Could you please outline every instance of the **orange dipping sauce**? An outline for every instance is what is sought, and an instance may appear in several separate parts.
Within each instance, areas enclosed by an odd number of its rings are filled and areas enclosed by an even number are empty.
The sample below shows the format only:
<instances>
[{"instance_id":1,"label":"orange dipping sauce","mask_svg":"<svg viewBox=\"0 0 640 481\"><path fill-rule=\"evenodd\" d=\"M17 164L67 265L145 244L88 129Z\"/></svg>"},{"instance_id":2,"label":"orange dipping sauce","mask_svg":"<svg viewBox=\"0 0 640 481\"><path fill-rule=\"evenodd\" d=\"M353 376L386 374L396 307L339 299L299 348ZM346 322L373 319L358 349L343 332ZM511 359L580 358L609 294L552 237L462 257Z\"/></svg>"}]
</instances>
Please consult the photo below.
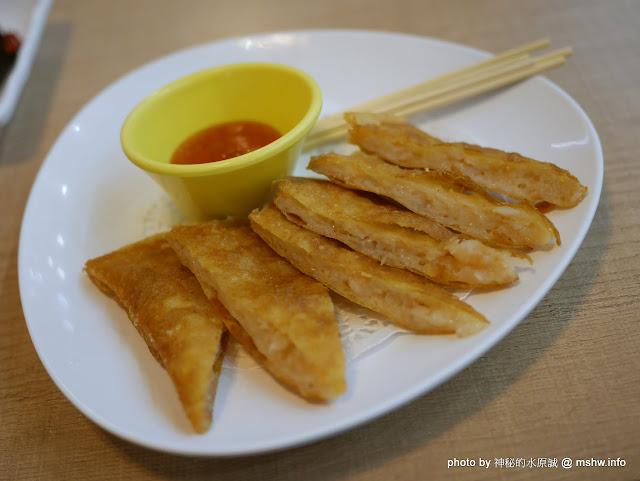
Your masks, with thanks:
<instances>
[{"instance_id":1,"label":"orange dipping sauce","mask_svg":"<svg viewBox=\"0 0 640 481\"><path fill-rule=\"evenodd\" d=\"M185 140L176 150L171 158L170 163L177 164L200 164L220 161L239 156L261 148L278 139L282 136L276 129L266 124L255 121L234 121L211 126L200 131Z\"/></svg>"}]
</instances>

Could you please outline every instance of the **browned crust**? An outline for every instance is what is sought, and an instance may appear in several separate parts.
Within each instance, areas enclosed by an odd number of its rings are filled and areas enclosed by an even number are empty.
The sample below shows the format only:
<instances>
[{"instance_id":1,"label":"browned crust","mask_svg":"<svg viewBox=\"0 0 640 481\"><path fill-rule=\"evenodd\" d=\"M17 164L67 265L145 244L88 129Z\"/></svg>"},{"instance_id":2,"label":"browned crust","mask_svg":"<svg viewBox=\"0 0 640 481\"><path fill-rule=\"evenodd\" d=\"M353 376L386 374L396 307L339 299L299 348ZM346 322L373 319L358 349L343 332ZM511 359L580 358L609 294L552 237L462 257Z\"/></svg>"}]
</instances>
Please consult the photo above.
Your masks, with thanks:
<instances>
[{"instance_id":1,"label":"browned crust","mask_svg":"<svg viewBox=\"0 0 640 481\"><path fill-rule=\"evenodd\" d=\"M334 291L358 304L383 314L399 325L418 332L434 334L455 333L462 335L472 334L485 327L488 321L473 308L424 278L402 269L385 266L370 258L349 249L340 243L299 226L288 220L272 202L262 210L251 212L250 219L253 229L279 254L285 257L302 272L314 277Z\"/></svg>"},{"instance_id":2,"label":"browned crust","mask_svg":"<svg viewBox=\"0 0 640 481\"><path fill-rule=\"evenodd\" d=\"M443 284L459 287L493 288L509 285L518 279L511 252L487 246L479 241L460 236L424 217L380 199L375 199L328 181L304 178L287 178L278 183L278 193L274 200L279 209L292 221L317 233L339 240L358 252L374 258L386 265L407 269ZM405 225L426 228L445 238L436 238L420 230ZM441 230L447 231L444 236Z\"/></svg>"},{"instance_id":3,"label":"browned crust","mask_svg":"<svg viewBox=\"0 0 640 481\"><path fill-rule=\"evenodd\" d=\"M404 121L374 114L346 113L345 118L351 126L348 136L349 142L357 145L365 152L378 155L386 160L402 167L441 170L466 176L486 189L503 194L513 199L535 204L542 201L564 208L575 207L585 196L588 190L574 175L552 163L535 160L516 153L460 142L445 142Z\"/></svg>"},{"instance_id":4,"label":"browned crust","mask_svg":"<svg viewBox=\"0 0 640 481\"><path fill-rule=\"evenodd\" d=\"M312 157L308 169L327 176L335 182L350 188L365 190L391 198L413 211L444 225L493 245L515 248L533 248L548 247L551 242L561 243L559 233L550 220L528 203L506 203L493 198L471 180L459 175L438 171L430 172L417 169L406 169L390 164L376 156L358 152L348 156L333 153Z\"/></svg>"},{"instance_id":5,"label":"browned crust","mask_svg":"<svg viewBox=\"0 0 640 481\"><path fill-rule=\"evenodd\" d=\"M124 308L132 323L145 341L151 353L166 369L175 387L186 414L196 432L203 433L210 427L212 416L212 407L221 368L226 336L223 320L228 314L221 304L206 297L195 277L182 264L166 241L165 234L159 234L124 247L101 257L87 261L85 271L100 290L114 299Z\"/></svg>"},{"instance_id":6,"label":"browned crust","mask_svg":"<svg viewBox=\"0 0 640 481\"><path fill-rule=\"evenodd\" d=\"M313 279L303 274L269 248L251 229L246 221L214 221L196 224L185 224L174 226L169 235L169 240L183 263L189 267L209 294L215 293L234 317L224 321L232 334L277 378L310 400L328 401L342 395L346 389L344 354L332 302L326 288Z\"/></svg>"}]
</instances>

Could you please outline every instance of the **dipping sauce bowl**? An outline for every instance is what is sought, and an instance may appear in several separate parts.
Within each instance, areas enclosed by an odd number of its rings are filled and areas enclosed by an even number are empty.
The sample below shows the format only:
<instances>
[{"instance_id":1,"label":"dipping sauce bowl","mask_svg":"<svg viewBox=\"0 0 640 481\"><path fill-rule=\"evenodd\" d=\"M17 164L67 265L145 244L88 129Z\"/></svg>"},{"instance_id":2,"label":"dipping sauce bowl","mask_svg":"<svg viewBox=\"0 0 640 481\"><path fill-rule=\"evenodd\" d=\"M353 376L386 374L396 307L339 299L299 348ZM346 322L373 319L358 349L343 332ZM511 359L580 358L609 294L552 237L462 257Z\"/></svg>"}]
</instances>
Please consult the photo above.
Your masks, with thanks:
<instances>
[{"instance_id":1,"label":"dipping sauce bowl","mask_svg":"<svg viewBox=\"0 0 640 481\"><path fill-rule=\"evenodd\" d=\"M316 122L322 107L321 91L314 79L304 72L289 66L271 63L240 63L204 70L179 79L153 93L134 108L125 121L121 130L121 144L126 155L131 162L148 173L169 195L187 219L196 221L231 216L243 216L263 204L270 195L273 181L291 174L301 151L304 139ZM213 125L239 121L252 121L264 123L279 130L281 137L265 146L251 152L220 161L200 164L175 164L170 162L174 152L184 141L196 133Z\"/></svg>"}]
</instances>

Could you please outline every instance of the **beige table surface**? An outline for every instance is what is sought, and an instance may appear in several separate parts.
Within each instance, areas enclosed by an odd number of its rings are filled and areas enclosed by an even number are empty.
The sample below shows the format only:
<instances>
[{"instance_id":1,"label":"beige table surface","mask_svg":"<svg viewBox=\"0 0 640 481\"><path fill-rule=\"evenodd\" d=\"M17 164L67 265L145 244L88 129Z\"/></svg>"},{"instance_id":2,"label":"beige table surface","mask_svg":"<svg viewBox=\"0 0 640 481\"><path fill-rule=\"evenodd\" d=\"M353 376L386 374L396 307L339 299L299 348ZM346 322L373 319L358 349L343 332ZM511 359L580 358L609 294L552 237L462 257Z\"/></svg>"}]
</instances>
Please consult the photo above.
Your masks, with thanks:
<instances>
[{"instance_id":1,"label":"beige table surface","mask_svg":"<svg viewBox=\"0 0 640 481\"><path fill-rule=\"evenodd\" d=\"M13 119L0 138L0 457L0 479L49 480L111 479L342 480L440 479L447 476L463 479L640 479L640 359L639 352L640 242L640 3L636 0L520 0L460 1L372 0L270 1L58 0L52 8L33 71ZM375 421L329 439L282 452L232 459L186 458L149 451L108 434L77 411L48 377L31 343L22 313L17 276L17 254L22 213L37 171L62 129L82 106L113 81L146 62L181 48L233 36L279 30L311 28L360 28L390 30L440 38L495 52L548 35L556 46L572 45L576 52L567 65L546 74L581 104L599 131L605 156L605 180L598 210L583 245L562 277L536 309L502 342L459 375L411 403ZM447 461L454 458L623 458L627 467L505 469L447 468Z\"/></svg>"}]
</instances>

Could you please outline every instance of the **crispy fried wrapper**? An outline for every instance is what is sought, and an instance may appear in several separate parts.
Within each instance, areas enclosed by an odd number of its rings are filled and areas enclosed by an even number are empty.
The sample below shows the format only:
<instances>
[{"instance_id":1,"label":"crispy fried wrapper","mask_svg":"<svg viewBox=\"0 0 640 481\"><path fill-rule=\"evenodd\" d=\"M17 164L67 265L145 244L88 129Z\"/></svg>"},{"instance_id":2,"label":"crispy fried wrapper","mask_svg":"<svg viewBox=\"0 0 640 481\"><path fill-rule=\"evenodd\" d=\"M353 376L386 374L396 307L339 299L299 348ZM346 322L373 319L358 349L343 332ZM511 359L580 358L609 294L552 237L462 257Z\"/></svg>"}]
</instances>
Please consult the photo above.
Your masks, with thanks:
<instances>
[{"instance_id":1,"label":"crispy fried wrapper","mask_svg":"<svg viewBox=\"0 0 640 481\"><path fill-rule=\"evenodd\" d=\"M345 114L345 119L351 126L348 136L348 141L359 146L365 152L378 155L387 161L402 167L427 169L447 171L467 177L488 190L503 194L513 199L535 204L542 201L564 208L574 207L586 196L587 189L578 179L569 172L551 163L535 160L516 153L460 142L445 142L398 118L386 115L352 112Z\"/></svg>"},{"instance_id":2,"label":"crispy fried wrapper","mask_svg":"<svg viewBox=\"0 0 640 481\"><path fill-rule=\"evenodd\" d=\"M354 251L333 239L318 234L289 221L275 205L271 203L262 209L250 213L250 220L253 228L277 253L286 258L301 271L317 279L335 292L360 305L381 313L400 326L420 333L470 335L476 333L488 325L486 318L470 306L423 277L402 269L381 265L378 261Z\"/></svg>"},{"instance_id":3,"label":"crispy fried wrapper","mask_svg":"<svg viewBox=\"0 0 640 481\"><path fill-rule=\"evenodd\" d=\"M214 220L209 222L174 226L169 235L169 240L183 263L191 269L207 292L216 294L234 318L224 320L229 330L245 348L277 378L308 399L316 401L329 401L342 395L346 389L345 371L346 365L333 304L326 288L311 277L306 276L277 254L251 229L247 221Z\"/></svg>"},{"instance_id":4,"label":"crispy fried wrapper","mask_svg":"<svg viewBox=\"0 0 640 481\"><path fill-rule=\"evenodd\" d=\"M407 269L442 284L458 287L473 288L493 288L511 284L518 280L513 252L488 246L477 240L460 235L431 220L377 196L349 189L328 181L305 178L287 178L278 183L278 193L274 200L279 209L292 221L317 233L339 240L358 252L374 258L386 265Z\"/></svg>"},{"instance_id":5,"label":"crispy fried wrapper","mask_svg":"<svg viewBox=\"0 0 640 481\"><path fill-rule=\"evenodd\" d=\"M216 299L209 300L202 290L198 281L188 269L184 267L167 242L165 234L158 234L122 248L103 256L87 261L85 271L97 287L120 304L158 362L164 366L174 385L188 419L197 433L205 433L212 423L212 408L222 364L227 334L223 321L231 316Z\"/></svg>"},{"instance_id":6,"label":"crispy fried wrapper","mask_svg":"<svg viewBox=\"0 0 640 481\"><path fill-rule=\"evenodd\" d=\"M348 155L333 153L312 157L309 167L312 171L325 175L337 183L350 188L364 190L391 198L416 213L427 217L456 231L473 237L493 245L511 248L546 248L553 243L560 244L560 235L551 221L528 203L508 203L497 200L468 178L442 171L428 171L417 169L405 169L391 164L374 155L358 152Z\"/></svg>"}]
</instances>

